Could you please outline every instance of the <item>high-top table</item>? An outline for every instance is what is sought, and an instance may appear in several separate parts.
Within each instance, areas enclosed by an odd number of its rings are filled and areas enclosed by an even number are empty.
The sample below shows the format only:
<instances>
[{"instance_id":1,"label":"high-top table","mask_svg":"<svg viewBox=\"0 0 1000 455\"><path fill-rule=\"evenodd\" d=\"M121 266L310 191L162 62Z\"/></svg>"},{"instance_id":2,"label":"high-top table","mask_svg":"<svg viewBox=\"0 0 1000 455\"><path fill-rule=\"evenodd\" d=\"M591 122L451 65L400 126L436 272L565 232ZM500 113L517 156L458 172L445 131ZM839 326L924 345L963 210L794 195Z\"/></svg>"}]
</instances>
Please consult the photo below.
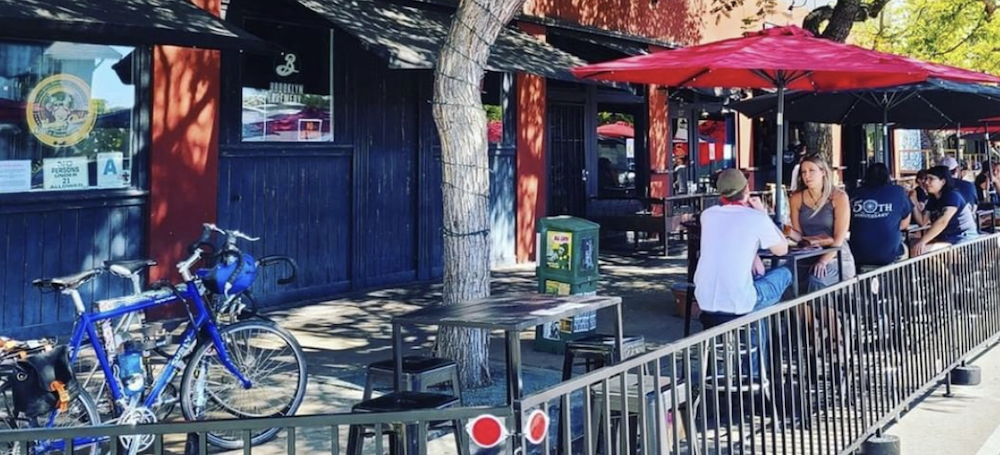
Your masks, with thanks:
<instances>
[{"instance_id":1,"label":"high-top table","mask_svg":"<svg viewBox=\"0 0 1000 455\"><path fill-rule=\"evenodd\" d=\"M522 376L520 332L543 324L578 315L607 308L613 310L615 320L614 325L617 352L623 353L621 297L600 296L560 296L536 294L517 294L485 298L448 306L440 305L422 309L393 318L393 355L395 366L395 390L401 390L402 378L402 325L417 325L447 327L464 327L504 331L506 345L507 405L522 397Z\"/></svg>"}]
</instances>

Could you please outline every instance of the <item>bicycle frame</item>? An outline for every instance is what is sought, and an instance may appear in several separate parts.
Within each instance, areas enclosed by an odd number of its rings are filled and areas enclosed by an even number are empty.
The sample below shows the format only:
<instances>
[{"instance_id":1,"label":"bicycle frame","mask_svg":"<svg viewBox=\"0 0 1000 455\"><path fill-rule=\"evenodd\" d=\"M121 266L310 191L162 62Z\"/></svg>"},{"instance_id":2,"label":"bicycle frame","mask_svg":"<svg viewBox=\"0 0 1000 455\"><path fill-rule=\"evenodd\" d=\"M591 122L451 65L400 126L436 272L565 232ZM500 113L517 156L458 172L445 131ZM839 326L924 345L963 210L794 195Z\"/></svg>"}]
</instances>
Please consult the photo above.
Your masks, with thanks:
<instances>
[{"instance_id":1,"label":"bicycle frame","mask_svg":"<svg viewBox=\"0 0 1000 455\"><path fill-rule=\"evenodd\" d=\"M232 362L216 326L212 320L194 281L186 281L185 289L181 294L182 300L173 294L143 301L104 312L93 313L83 312L76 325L70 343L72 351L70 362L75 363L85 336L89 338L105 376L117 409L124 394L120 380L114 373L106 352L102 339L98 336L96 323L173 302L193 302L195 311L194 319L183 332L178 350L169 358L164 370L159 376L143 404L148 408L156 404L163 390L170 382L181 367L181 358L193 348L197 340L197 335L203 330L207 333L215 347L221 362L242 384L244 388L249 388L253 385ZM79 299L79 294L73 291L74 300Z\"/></svg>"}]
</instances>

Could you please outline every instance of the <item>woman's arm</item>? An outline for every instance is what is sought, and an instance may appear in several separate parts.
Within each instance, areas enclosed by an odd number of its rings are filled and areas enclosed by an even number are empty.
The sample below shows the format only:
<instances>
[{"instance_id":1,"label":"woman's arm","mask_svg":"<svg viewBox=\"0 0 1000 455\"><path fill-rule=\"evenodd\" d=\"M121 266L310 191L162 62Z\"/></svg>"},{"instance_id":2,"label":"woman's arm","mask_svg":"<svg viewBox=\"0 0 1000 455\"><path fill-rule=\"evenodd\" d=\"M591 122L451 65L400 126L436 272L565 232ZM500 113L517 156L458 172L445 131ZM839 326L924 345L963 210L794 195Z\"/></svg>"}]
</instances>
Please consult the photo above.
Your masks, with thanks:
<instances>
[{"instance_id":1,"label":"woman's arm","mask_svg":"<svg viewBox=\"0 0 1000 455\"><path fill-rule=\"evenodd\" d=\"M820 238L814 243L826 247L842 247L846 241L849 231L851 213L849 199L846 193L837 189L831 197L834 211L833 216L833 238ZM834 260L838 254L837 251L832 251L821 256L813 270L814 274L819 277L825 276L827 264Z\"/></svg>"},{"instance_id":2,"label":"woman's arm","mask_svg":"<svg viewBox=\"0 0 1000 455\"><path fill-rule=\"evenodd\" d=\"M789 197L789 208L790 214L789 214L792 225L792 231L789 235L792 241L802 241L801 228L799 222L799 212L802 201L802 192L794 192Z\"/></svg>"},{"instance_id":3,"label":"woman's arm","mask_svg":"<svg viewBox=\"0 0 1000 455\"><path fill-rule=\"evenodd\" d=\"M911 195L911 201L913 208L912 212L914 220L919 226L923 226L928 225L929 221L926 214L924 210L925 203L920 203L917 199L915 190Z\"/></svg>"},{"instance_id":4,"label":"woman's arm","mask_svg":"<svg viewBox=\"0 0 1000 455\"><path fill-rule=\"evenodd\" d=\"M927 244L935 240L937 236L943 232L952 218L957 214L959 208L952 206L945 207L945 209L941 217L934 221L930 228L928 230L913 247L913 254L914 256L922 254L923 251Z\"/></svg>"}]
</instances>

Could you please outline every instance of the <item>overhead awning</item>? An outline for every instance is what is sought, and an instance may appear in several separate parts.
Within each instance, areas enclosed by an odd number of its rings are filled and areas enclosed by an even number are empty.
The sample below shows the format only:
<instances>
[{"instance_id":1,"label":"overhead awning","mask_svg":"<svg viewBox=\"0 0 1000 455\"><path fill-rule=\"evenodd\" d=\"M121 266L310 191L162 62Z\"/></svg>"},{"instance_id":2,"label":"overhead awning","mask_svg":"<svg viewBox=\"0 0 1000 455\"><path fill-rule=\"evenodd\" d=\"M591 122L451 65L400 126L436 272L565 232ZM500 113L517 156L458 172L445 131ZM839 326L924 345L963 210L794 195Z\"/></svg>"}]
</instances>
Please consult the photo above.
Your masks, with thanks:
<instances>
[{"instance_id":1,"label":"overhead awning","mask_svg":"<svg viewBox=\"0 0 1000 455\"><path fill-rule=\"evenodd\" d=\"M217 18L186 0L0 0L0 36L12 38L39 39L49 41L75 41L102 44L137 45L154 45L158 44L217 49L238 49L267 52L274 50L271 45Z\"/></svg>"},{"instance_id":2,"label":"overhead awning","mask_svg":"<svg viewBox=\"0 0 1000 455\"><path fill-rule=\"evenodd\" d=\"M618 53L624 56L632 56L648 54L648 45L641 43L624 39L620 39L608 36L603 36L592 33L588 33L581 31L553 27L549 30L553 34L561 36L593 45L602 47Z\"/></svg>"},{"instance_id":3,"label":"overhead awning","mask_svg":"<svg viewBox=\"0 0 1000 455\"><path fill-rule=\"evenodd\" d=\"M400 5L381 0L297 0L303 5L324 17L340 28L355 36L371 50L387 59L390 67L398 69L426 69L434 67L439 49L443 45L450 26L451 14ZM507 28L499 36L492 49L487 68L494 71L522 71L550 78L575 81L579 80L570 73L569 69L586 63L582 59L553 47L520 31Z\"/></svg>"}]
</instances>

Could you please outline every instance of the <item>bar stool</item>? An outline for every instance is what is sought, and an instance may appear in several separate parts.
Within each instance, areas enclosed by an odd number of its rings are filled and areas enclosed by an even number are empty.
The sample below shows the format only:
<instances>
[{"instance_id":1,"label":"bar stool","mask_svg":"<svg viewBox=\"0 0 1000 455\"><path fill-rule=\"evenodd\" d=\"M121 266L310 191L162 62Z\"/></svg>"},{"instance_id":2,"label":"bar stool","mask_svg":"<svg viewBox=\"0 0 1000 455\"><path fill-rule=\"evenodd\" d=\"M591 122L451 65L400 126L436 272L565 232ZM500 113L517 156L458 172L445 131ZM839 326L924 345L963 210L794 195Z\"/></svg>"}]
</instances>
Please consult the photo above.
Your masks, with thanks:
<instances>
[{"instance_id":1,"label":"bar stool","mask_svg":"<svg viewBox=\"0 0 1000 455\"><path fill-rule=\"evenodd\" d=\"M566 381L572 377L574 367L579 366L577 360L581 358L586 372L613 364L621 360L616 354L616 341L613 335L596 334L576 340L568 341L564 352L563 371L562 381ZM624 358L627 359L645 351L645 342L643 336L627 336L623 336Z\"/></svg>"},{"instance_id":2,"label":"bar stool","mask_svg":"<svg viewBox=\"0 0 1000 455\"><path fill-rule=\"evenodd\" d=\"M598 334L567 342L564 353L563 371L562 380L566 381L572 378L574 368L581 365L576 361L581 358L586 372L614 364L620 360L617 355L616 339L613 335ZM624 360L645 352L645 342L643 336L627 336L623 337ZM560 425L557 437L557 451L561 452L568 437Z\"/></svg>"},{"instance_id":3,"label":"bar stool","mask_svg":"<svg viewBox=\"0 0 1000 455\"><path fill-rule=\"evenodd\" d=\"M449 395L423 392L403 391L390 393L374 399L363 401L352 408L352 412L362 413L371 412L400 412L416 410L443 409L460 406L459 398ZM390 455L415 454L426 454L428 425L435 424L435 428L440 428L444 422L421 422L416 424L405 424L401 423L385 424L383 433L390 437ZM356 424L349 427L347 455L361 455L365 437L374 436L374 424ZM462 421L454 420L450 422L455 438L458 455L468 455L469 451ZM415 428L415 435L411 434ZM405 445L406 449L401 451Z\"/></svg>"},{"instance_id":4,"label":"bar stool","mask_svg":"<svg viewBox=\"0 0 1000 455\"><path fill-rule=\"evenodd\" d=\"M449 382L452 388L451 394L461 401L462 397L457 367L454 361L436 357L412 355L403 357L403 379L402 386L406 391L426 392L431 387ZM371 363L368 368L363 400L370 400L377 381L383 381L391 387L395 371L393 359Z\"/></svg>"}]
</instances>

